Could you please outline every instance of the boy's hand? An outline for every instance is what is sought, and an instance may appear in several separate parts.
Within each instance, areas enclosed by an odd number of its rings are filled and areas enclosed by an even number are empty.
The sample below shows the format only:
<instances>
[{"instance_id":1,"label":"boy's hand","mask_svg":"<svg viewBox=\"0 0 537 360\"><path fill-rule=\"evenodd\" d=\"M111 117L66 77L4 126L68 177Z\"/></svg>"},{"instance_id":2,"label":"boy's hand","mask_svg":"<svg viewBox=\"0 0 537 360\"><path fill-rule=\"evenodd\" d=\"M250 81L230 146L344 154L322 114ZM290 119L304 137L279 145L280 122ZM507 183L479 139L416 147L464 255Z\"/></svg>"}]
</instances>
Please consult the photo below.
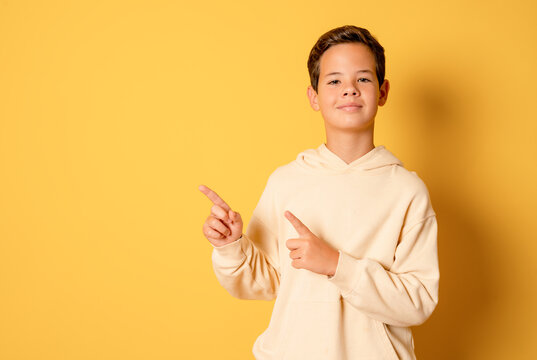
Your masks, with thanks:
<instances>
[{"instance_id":1,"label":"boy's hand","mask_svg":"<svg viewBox=\"0 0 537 360\"><path fill-rule=\"evenodd\" d=\"M217 247L226 245L239 239L242 235L243 223L242 219L239 213L233 211L226 202L219 197L215 192L206 186L200 184L199 190L207 196L214 204L211 209L211 213L207 218L202 228L204 236L208 239L210 243Z\"/></svg>"},{"instance_id":2,"label":"boy's hand","mask_svg":"<svg viewBox=\"0 0 537 360\"><path fill-rule=\"evenodd\" d=\"M299 238L289 239L286 241L286 245L291 251L289 255L292 260L292 266L298 269L306 269L323 275L334 276L339 259L339 252L327 243L316 236L297 218L289 211L286 211L285 215L299 234Z\"/></svg>"}]
</instances>

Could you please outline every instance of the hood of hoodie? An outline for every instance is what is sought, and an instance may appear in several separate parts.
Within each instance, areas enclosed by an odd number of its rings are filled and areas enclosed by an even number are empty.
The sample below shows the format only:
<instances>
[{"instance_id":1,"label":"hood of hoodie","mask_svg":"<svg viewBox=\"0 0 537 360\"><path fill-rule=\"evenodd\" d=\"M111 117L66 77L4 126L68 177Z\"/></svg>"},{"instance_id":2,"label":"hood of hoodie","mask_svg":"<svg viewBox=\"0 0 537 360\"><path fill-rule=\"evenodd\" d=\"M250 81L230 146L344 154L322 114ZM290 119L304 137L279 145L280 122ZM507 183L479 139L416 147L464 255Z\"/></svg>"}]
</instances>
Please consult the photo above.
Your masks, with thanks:
<instances>
[{"instance_id":1,"label":"hood of hoodie","mask_svg":"<svg viewBox=\"0 0 537 360\"><path fill-rule=\"evenodd\" d=\"M350 171L368 171L394 165L403 166L405 165L383 145L377 146L362 156L348 164L337 155L327 148L326 144L323 143L315 149L308 149L299 153L295 161L301 168L329 173L340 173Z\"/></svg>"}]
</instances>

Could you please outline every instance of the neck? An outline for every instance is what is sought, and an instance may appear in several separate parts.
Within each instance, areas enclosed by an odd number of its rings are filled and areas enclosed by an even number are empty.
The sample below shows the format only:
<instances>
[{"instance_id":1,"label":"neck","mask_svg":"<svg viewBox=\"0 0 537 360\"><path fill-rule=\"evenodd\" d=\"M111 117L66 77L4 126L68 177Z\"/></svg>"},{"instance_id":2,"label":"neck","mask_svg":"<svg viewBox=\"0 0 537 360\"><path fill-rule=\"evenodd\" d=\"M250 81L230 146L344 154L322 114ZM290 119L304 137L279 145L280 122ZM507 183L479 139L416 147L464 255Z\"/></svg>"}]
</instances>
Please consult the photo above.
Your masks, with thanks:
<instances>
[{"instance_id":1,"label":"neck","mask_svg":"<svg viewBox=\"0 0 537 360\"><path fill-rule=\"evenodd\" d=\"M342 132L335 133L331 132L327 132L327 136L326 147L348 164L359 158L375 148L373 140L373 129L367 130L369 131L356 133Z\"/></svg>"}]
</instances>

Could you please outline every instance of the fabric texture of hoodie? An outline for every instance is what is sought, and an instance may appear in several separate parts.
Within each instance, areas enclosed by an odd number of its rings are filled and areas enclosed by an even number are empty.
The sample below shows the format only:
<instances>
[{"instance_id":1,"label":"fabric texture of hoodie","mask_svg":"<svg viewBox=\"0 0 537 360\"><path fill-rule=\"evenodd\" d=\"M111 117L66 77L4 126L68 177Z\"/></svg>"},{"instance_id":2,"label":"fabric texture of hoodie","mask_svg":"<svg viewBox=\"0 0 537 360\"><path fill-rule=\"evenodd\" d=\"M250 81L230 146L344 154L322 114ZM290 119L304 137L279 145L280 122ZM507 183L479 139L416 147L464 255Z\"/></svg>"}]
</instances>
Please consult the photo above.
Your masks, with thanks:
<instances>
[{"instance_id":1,"label":"fabric texture of hoodie","mask_svg":"<svg viewBox=\"0 0 537 360\"><path fill-rule=\"evenodd\" d=\"M405 169L402 162L381 144L351 163L347 164L323 144L317 148L303 151L293 161L277 168L270 176L246 229L241 238L223 246L213 247L212 264L218 281L233 296L242 299L276 300L268 327L253 344L253 355L259 360L415 359L414 342L410 327L422 324L432 313L438 302L439 272L437 250L437 222L426 185L415 172ZM340 251L336 272L332 277L293 267L285 244L288 239L298 237L298 233L284 215L285 210L290 211L316 235Z\"/></svg>"}]
</instances>

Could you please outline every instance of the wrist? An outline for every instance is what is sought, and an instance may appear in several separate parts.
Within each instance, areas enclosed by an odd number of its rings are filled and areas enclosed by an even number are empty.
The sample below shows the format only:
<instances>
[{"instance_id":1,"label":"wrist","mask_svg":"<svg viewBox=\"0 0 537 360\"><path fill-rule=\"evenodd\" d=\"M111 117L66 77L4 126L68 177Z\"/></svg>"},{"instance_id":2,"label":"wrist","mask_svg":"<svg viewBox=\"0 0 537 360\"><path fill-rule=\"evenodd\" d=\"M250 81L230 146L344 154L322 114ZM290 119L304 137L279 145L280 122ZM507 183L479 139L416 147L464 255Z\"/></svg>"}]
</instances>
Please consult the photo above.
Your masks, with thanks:
<instances>
[{"instance_id":1,"label":"wrist","mask_svg":"<svg viewBox=\"0 0 537 360\"><path fill-rule=\"evenodd\" d=\"M338 250L335 250L332 258L330 270L328 274L326 275L330 278L334 276L337 270L337 267L339 260L340 255Z\"/></svg>"}]
</instances>

